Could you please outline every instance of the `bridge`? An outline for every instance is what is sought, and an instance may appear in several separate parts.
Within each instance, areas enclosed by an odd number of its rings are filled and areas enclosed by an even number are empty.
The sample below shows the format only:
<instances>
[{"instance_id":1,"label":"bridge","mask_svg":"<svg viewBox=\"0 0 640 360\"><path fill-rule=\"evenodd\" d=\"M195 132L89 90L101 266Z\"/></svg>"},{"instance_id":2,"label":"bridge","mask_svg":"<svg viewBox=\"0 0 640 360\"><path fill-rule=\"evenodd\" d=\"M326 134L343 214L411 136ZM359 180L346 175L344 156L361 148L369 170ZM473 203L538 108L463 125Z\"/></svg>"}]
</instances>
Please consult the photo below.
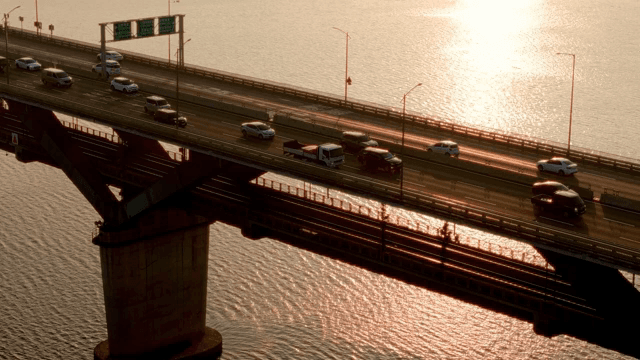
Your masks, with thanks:
<instances>
[{"instance_id":1,"label":"bridge","mask_svg":"<svg viewBox=\"0 0 640 360\"><path fill-rule=\"evenodd\" d=\"M160 94L175 102L175 70L159 60L125 52L124 75L137 80L143 94L125 95L111 93L104 81L88 71L98 47L66 39L40 37L11 28L8 57L33 56L47 66L54 64L75 76L77 82L70 90L41 87L39 75L12 69L7 82L0 85L4 105L0 125L0 146L23 162L38 161L62 168L105 221L92 241L100 246L109 340L95 348L98 359L108 348L112 355L147 353L172 344L185 353L203 343L213 343L208 351L217 351L222 344L218 334L204 325L204 304L206 300L206 254L209 222L222 221L241 227L246 236L254 238L268 236L425 284L439 286L477 298L479 302L507 304L513 313L532 315L535 328L546 334L565 332L586 338L585 329L604 328L624 339L615 326L632 306L613 309L614 305L585 288L583 273L600 273L601 287L620 284L612 290L633 301L638 294L626 291L615 268L637 273L640 268L636 201L640 196L636 179L640 165L632 160L574 150L568 156L580 164L581 173L566 181L590 201L584 219L570 222L535 215L528 201L531 182L550 176L536 172L535 158L567 153L562 147L455 125L415 115L406 116L372 104L345 101L330 96L192 66L181 68L180 110L190 115L189 126L183 130L155 123L141 111L145 94ZM279 185L260 176L266 172L274 172L331 186L440 216L532 244L541 250L549 264L539 268L512 256L474 248L447 232L390 220L383 212L346 205L323 195ZM405 170L403 192L397 178L363 172L350 155L342 169L334 170L282 156L282 139L297 139L304 142L335 141L342 130L364 129L397 153L402 120L406 126ZM270 120L280 136L272 143L242 140L238 124L249 119ZM426 152L425 144L443 136L459 141L463 152L460 159L443 158ZM103 134L58 120L52 110L112 127L117 135ZM138 289L151 282L162 282L160 296L149 296ZM187 150L170 156L157 141L169 142ZM162 260L151 262L138 254L152 254L162 252ZM176 267L187 249L191 266ZM144 271L144 264L153 267L153 279ZM119 199L105 185L120 188Z\"/></svg>"}]
</instances>

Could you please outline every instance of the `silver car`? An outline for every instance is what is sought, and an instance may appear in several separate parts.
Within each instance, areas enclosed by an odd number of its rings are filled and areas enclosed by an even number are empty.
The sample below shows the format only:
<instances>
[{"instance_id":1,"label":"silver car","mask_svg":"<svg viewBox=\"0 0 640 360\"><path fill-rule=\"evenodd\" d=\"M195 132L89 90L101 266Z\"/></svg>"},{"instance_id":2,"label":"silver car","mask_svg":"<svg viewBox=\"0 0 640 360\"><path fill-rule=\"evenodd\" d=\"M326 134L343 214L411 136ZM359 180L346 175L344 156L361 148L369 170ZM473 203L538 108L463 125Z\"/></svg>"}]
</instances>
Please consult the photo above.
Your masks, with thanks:
<instances>
[{"instance_id":1,"label":"silver car","mask_svg":"<svg viewBox=\"0 0 640 360\"><path fill-rule=\"evenodd\" d=\"M136 84L131 80L127 78L123 77L115 77L111 82L110 89L120 91L126 93L130 93L135 92L139 90L138 85Z\"/></svg>"},{"instance_id":2,"label":"silver car","mask_svg":"<svg viewBox=\"0 0 640 360\"><path fill-rule=\"evenodd\" d=\"M438 142L434 145L428 146L427 151L441 154L445 154L447 156L451 156L458 157L460 152L457 143L452 141L446 140Z\"/></svg>"},{"instance_id":3,"label":"silver car","mask_svg":"<svg viewBox=\"0 0 640 360\"><path fill-rule=\"evenodd\" d=\"M116 51L106 51L105 54L106 60L110 60L121 61L123 60L123 55L122 55ZM97 60L100 61L101 61L101 53L98 53L97 56Z\"/></svg>"},{"instance_id":4,"label":"silver car","mask_svg":"<svg viewBox=\"0 0 640 360\"><path fill-rule=\"evenodd\" d=\"M32 58L28 57L25 57L15 60L15 64L17 68L25 69L28 70L32 71L36 71L41 69L41 64Z\"/></svg>"},{"instance_id":5,"label":"silver car","mask_svg":"<svg viewBox=\"0 0 640 360\"><path fill-rule=\"evenodd\" d=\"M105 61L106 67L106 71L108 75L117 75L121 73L121 67L119 63L117 61L113 60L107 60ZM102 63L99 63L92 66L92 72L96 72L100 74L102 73Z\"/></svg>"},{"instance_id":6,"label":"silver car","mask_svg":"<svg viewBox=\"0 0 640 360\"><path fill-rule=\"evenodd\" d=\"M561 176L573 174L578 172L578 168L576 164L569 160L565 158L559 157L554 157L548 160L541 160L537 162L537 167L540 172L545 171L554 172Z\"/></svg>"},{"instance_id":7,"label":"silver car","mask_svg":"<svg viewBox=\"0 0 640 360\"><path fill-rule=\"evenodd\" d=\"M170 109L171 107L167 100L161 97L157 96L153 95L155 96L150 96L146 98L144 109L145 113L148 113L155 114L156 111L160 109Z\"/></svg>"},{"instance_id":8,"label":"silver car","mask_svg":"<svg viewBox=\"0 0 640 360\"><path fill-rule=\"evenodd\" d=\"M261 139L273 140L275 136L275 130L265 123L256 121L257 122L250 122L241 124L241 129L242 135L246 138L250 136L255 137Z\"/></svg>"}]
</instances>

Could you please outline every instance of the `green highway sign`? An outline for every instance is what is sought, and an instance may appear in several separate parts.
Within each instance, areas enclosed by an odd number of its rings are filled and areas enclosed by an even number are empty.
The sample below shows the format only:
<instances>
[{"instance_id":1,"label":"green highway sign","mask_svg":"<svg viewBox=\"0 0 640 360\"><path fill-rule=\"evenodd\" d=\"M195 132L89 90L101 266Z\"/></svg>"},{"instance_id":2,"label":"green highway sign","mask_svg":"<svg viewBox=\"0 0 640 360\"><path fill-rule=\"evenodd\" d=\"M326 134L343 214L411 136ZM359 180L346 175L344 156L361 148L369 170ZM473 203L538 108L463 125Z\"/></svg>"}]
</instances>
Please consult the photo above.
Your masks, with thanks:
<instances>
[{"instance_id":1,"label":"green highway sign","mask_svg":"<svg viewBox=\"0 0 640 360\"><path fill-rule=\"evenodd\" d=\"M122 22L118 23L114 23L113 25L114 29L113 33L114 35L114 41L131 39L131 23L129 22Z\"/></svg>"},{"instance_id":2,"label":"green highway sign","mask_svg":"<svg viewBox=\"0 0 640 360\"><path fill-rule=\"evenodd\" d=\"M158 34L161 35L175 33L175 18L176 17L173 16L169 17L160 17L159 20L159 30Z\"/></svg>"},{"instance_id":3,"label":"green highway sign","mask_svg":"<svg viewBox=\"0 0 640 360\"><path fill-rule=\"evenodd\" d=\"M154 36L154 19L146 19L142 20L137 20L137 37L143 37Z\"/></svg>"}]
</instances>

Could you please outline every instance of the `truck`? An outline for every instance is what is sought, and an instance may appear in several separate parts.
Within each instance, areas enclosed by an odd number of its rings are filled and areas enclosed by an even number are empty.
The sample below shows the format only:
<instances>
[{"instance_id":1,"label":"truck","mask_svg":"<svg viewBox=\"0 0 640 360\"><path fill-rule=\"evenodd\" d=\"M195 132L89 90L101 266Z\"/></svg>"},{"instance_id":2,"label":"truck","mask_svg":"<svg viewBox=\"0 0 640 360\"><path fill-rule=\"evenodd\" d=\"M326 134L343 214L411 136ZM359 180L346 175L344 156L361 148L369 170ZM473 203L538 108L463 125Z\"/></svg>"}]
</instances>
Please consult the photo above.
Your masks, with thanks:
<instances>
[{"instance_id":1,"label":"truck","mask_svg":"<svg viewBox=\"0 0 640 360\"><path fill-rule=\"evenodd\" d=\"M291 155L295 158L312 160L313 161L324 164L329 167L336 168L343 164L345 159L342 146L332 143L318 144L320 145L312 144L305 144L301 143L296 140L293 140L283 143L283 155Z\"/></svg>"},{"instance_id":2,"label":"truck","mask_svg":"<svg viewBox=\"0 0 640 360\"><path fill-rule=\"evenodd\" d=\"M586 212L586 207L583 201L576 192L569 190L560 190L550 194L539 194L532 197L531 201L536 211L542 211L552 213L561 214L565 217L578 216Z\"/></svg>"}]
</instances>

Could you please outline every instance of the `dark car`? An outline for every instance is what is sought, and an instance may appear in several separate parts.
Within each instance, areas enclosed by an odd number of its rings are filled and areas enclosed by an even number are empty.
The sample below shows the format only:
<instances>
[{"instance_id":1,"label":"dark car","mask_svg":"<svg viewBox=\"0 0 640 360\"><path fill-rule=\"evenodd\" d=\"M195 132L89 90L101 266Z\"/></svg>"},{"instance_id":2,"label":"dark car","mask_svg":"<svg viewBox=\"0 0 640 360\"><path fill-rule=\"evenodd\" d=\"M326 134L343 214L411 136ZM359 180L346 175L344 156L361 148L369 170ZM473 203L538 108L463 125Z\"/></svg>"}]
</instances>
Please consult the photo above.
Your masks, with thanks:
<instances>
[{"instance_id":1,"label":"dark car","mask_svg":"<svg viewBox=\"0 0 640 360\"><path fill-rule=\"evenodd\" d=\"M340 144L345 151L351 151L357 153L367 147L373 147L378 146L378 143L370 138L367 134L361 132L351 131L347 131L342 133Z\"/></svg>"},{"instance_id":2,"label":"dark car","mask_svg":"<svg viewBox=\"0 0 640 360\"><path fill-rule=\"evenodd\" d=\"M389 150L376 147L365 147L357 156L358 161L366 168L372 170L381 170L392 174L399 173L402 169L402 160L392 154Z\"/></svg>"},{"instance_id":3,"label":"dark car","mask_svg":"<svg viewBox=\"0 0 640 360\"><path fill-rule=\"evenodd\" d=\"M531 202L534 206L536 211L541 211L558 214L562 214L565 218L573 216L578 216L586 212L586 207L583 200L581 198L575 191L564 191L560 190L551 195L543 194L536 195L531 198Z\"/></svg>"},{"instance_id":4,"label":"dark car","mask_svg":"<svg viewBox=\"0 0 640 360\"><path fill-rule=\"evenodd\" d=\"M566 186L559 182L553 181L540 181L542 182L537 182L532 185L532 194L535 195L541 194L552 195L557 191L568 191L575 192L571 190Z\"/></svg>"},{"instance_id":5,"label":"dark car","mask_svg":"<svg viewBox=\"0 0 640 360\"><path fill-rule=\"evenodd\" d=\"M5 69L9 67L9 62L7 58L0 56L0 72L4 72L5 70Z\"/></svg>"},{"instance_id":6,"label":"dark car","mask_svg":"<svg viewBox=\"0 0 640 360\"><path fill-rule=\"evenodd\" d=\"M177 111L170 109L158 109L154 115L154 120L165 123L173 125L177 125L184 128L187 124L187 118L179 115Z\"/></svg>"}]
</instances>

